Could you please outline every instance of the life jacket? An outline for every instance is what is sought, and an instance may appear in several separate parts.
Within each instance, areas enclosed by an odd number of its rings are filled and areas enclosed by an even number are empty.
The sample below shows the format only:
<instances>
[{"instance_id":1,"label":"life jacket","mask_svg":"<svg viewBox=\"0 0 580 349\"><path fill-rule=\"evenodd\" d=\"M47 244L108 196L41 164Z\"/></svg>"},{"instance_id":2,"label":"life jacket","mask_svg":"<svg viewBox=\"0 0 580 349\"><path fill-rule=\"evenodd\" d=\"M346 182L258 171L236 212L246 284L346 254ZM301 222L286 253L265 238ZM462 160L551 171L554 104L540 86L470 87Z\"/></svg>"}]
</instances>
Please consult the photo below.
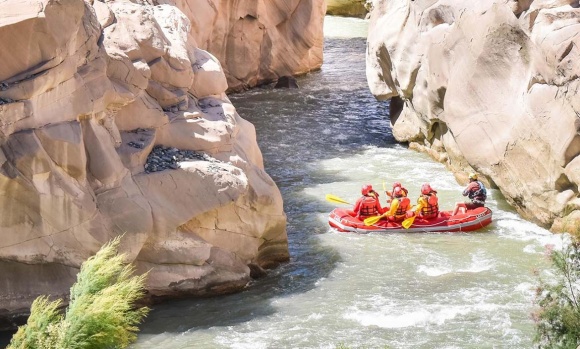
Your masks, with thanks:
<instances>
[{"instance_id":1,"label":"life jacket","mask_svg":"<svg viewBox=\"0 0 580 349\"><path fill-rule=\"evenodd\" d=\"M437 196L431 193L426 195L422 193L421 197L424 198L424 199L427 204L427 206L421 208L420 214L424 217L428 218L437 216L439 212L438 205L438 200Z\"/></svg>"},{"instance_id":2,"label":"life jacket","mask_svg":"<svg viewBox=\"0 0 580 349\"><path fill-rule=\"evenodd\" d=\"M470 191L467 196L473 201L471 202L477 203L484 204L486 199L487 194L487 190L482 182L478 180L477 182L479 187L478 189Z\"/></svg>"},{"instance_id":3,"label":"life jacket","mask_svg":"<svg viewBox=\"0 0 580 349\"><path fill-rule=\"evenodd\" d=\"M400 218L400 216L405 216L410 204L410 199L407 197L401 197L395 199L399 200L399 205L395 213L395 218Z\"/></svg>"},{"instance_id":4,"label":"life jacket","mask_svg":"<svg viewBox=\"0 0 580 349\"><path fill-rule=\"evenodd\" d=\"M377 209L376 200L375 198L368 196L364 196L362 201L361 204L358 215L361 216L369 216L378 215L379 213Z\"/></svg>"}]
</instances>

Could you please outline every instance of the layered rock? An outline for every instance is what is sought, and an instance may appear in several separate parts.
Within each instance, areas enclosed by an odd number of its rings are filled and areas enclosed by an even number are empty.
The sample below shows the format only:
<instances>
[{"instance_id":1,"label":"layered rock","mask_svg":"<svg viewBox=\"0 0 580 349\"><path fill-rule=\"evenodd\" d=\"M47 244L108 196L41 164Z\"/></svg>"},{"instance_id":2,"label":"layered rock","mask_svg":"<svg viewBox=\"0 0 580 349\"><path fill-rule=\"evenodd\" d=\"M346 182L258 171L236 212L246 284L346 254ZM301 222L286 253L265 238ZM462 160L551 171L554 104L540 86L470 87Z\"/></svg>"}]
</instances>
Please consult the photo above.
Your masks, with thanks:
<instances>
[{"instance_id":1,"label":"layered rock","mask_svg":"<svg viewBox=\"0 0 580 349\"><path fill-rule=\"evenodd\" d=\"M327 14L332 15L352 17L358 17L363 18L368 14L367 5L371 2L366 0L327 0Z\"/></svg>"},{"instance_id":2,"label":"layered rock","mask_svg":"<svg viewBox=\"0 0 580 349\"><path fill-rule=\"evenodd\" d=\"M0 216L0 315L8 315L25 311L37 295L66 296L80 264L112 237L123 234L122 249L141 272L149 271L148 288L151 297L217 294L242 289L250 280L250 270L272 267L288 259L286 220L279 190L264 169L253 126L239 116L225 93L228 83L219 61L213 55L197 46L192 34L190 20L175 6L115 1L87 3L81 0L0 1L0 40L4 49L0 51L0 197L2 209Z\"/></svg>"},{"instance_id":3,"label":"layered rock","mask_svg":"<svg viewBox=\"0 0 580 349\"><path fill-rule=\"evenodd\" d=\"M222 64L230 91L237 91L277 80L280 76L304 74L322 67L323 41L322 25L326 9L325 0L243 0L239 1L223 0L153 0L157 3L176 5L191 21L190 39L196 43L199 48L211 52Z\"/></svg>"},{"instance_id":4,"label":"layered rock","mask_svg":"<svg viewBox=\"0 0 580 349\"><path fill-rule=\"evenodd\" d=\"M580 64L580 12L578 1L566 0L523 1L493 0L469 2L454 0L416 1L398 0L394 1L375 1L369 30L367 64L367 76L371 90L380 99L393 99L391 120L395 137L399 140L426 151L459 173L474 169L485 176L499 188L509 202L525 217L554 230L567 225L565 220L575 220L580 211L580 101L576 97L579 87Z\"/></svg>"}]
</instances>

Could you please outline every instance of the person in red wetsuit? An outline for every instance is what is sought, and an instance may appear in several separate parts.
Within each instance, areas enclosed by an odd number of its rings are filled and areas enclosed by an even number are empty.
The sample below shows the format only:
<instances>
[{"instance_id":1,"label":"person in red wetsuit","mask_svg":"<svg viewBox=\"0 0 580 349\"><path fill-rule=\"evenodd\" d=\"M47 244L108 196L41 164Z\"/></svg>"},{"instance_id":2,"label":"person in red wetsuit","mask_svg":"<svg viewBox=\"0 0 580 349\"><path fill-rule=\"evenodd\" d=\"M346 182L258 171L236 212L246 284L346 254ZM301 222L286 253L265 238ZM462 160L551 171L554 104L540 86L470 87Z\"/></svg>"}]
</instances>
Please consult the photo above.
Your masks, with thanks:
<instances>
[{"instance_id":1,"label":"person in red wetsuit","mask_svg":"<svg viewBox=\"0 0 580 349\"><path fill-rule=\"evenodd\" d=\"M399 222L404 220L407 216L407 211L410 206L410 199L406 195L406 194L403 190L403 188L399 186L394 188L392 193L393 197L389 211L384 215L391 221Z\"/></svg>"},{"instance_id":2,"label":"person in red wetsuit","mask_svg":"<svg viewBox=\"0 0 580 349\"><path fill-rule=\"evenodd\" d=\"M469 210L474 209L479 207L483 207L485 204L487 190L481 181L479 181L476 173L469 173L469 183L461 195L466 196L471 200L468 202L460 202L456 203L454 208L453 215L456 215L460 210L462 214Z\"/></svg>"},{"instance_id":3,"label":"person in red wetsuit","mask_svg":"<svg viewBox=\"0 0 580 349\"><path fill-rule=\"evenodd\" d=\"M382 214L384 210L381 206L378 193L373 190L372 185L368 184L362 186L361 192L362 197L357 200L353 209L354 215L359 219L364 220L364 218L377 215Z\"/></svg>"},{"instance_id":4,"label":"person in red wetsuit","mask_svg":"<svg viewBox=\"0 0 580 349\"><path fill-rule=\"evenodd\" d=\"M438 199L437 195L437 191L432 189L429 183L424 183L421 187L421 194L417 201L417 207L414 213L419 217L423 219L429 219L436 218L439 213Z\"/></svg>"}]
</instances>

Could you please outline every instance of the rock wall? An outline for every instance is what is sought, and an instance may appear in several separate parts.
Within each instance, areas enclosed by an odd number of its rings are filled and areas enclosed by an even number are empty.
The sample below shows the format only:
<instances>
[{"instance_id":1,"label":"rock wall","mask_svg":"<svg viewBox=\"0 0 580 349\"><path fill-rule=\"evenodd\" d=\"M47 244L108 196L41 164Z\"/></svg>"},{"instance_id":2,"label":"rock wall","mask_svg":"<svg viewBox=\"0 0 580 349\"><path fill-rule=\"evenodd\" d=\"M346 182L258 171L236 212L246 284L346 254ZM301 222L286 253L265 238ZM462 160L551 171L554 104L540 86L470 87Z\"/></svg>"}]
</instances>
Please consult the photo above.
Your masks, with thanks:
<instances>
[{"instance_id":1,"label":"rock wall","mask_svg":"<svg viewBox=\"0 0 580 349\"><path fill-rule=\"evenodd\" d=\"M260 28L257 18L285 30L287 36L298 36L301 32L285 11L297 13L312 4L312 17L321 10L310 1L274 2L270 6L262 2L254 17L244 14L230 35L212 20L202 12L192 22L176 6L135 1L32 0L22 1L0 1L0 138L0 275L0 319L25 311L37 295L66 296L81 263L112 237L123 234L122 249L141 272L149 271L148 288L151 298L217 294L241 290L251 279L250 274L289 259L285 218L280 191L264 169L253 126L239 116L225 93L229 82L216 56L203 49L220 45L208 38L223 36L220 54L225 60L236 56L239 45L232 48L225 39L236 34L241 41ZM319 31L298 42L300 57L262 62L242 75L229 75L259 82L268 70L273 77L279 65L288 70L283 73L304 71L321 58L316 47L307 45L322 28L321 19ZM267 57L276 50L290 56L294 53L272 44L272 50L260 57ZM231 73L239 59L226 63ZM219 8L220 16L232 8ZM187 2L192 15L194 2ZM265 20L277 13L277 20ZM231 18L238 18L239 13L230 13Z\"/></svg>"},{"instance_id":2,"label":"rock wall","mask_svg":"<svg viewBox=\"0 0 580 349\"><path fill-rule=\"evenodd\" d=\"M554 230L568 230L580 221L580 101L577 97L580 80L580 8L577 0L487 0L477 1L443 0L421 1L374 1L368 40L367 77L371 91L381 100L392 99L393 114L391 120L395 137L413 147L426 151L458 173L458 178L472 168L484 175L499 188L509 202L525 217Z\"/></svg>"},{"instance_id":3,"label":"rock wall","mask_svg":"<svg viewBox=\"0 0 580 349\"><path fill-rule=\"evenodd\" d=\"M224 0L153 0L157 3L177 6L191 21L192 29L189 34L190 38L199 48L211 52L222 64L230 91L239 91L258 85L274 81L283 76L304 74L321 67L323 52L323 21L326 9L325 0L242 0L238 1Z\"/></svg>"},{"instance_id":4,"label":"rock wall","mask_svg":"<svg viewBox=\"0 0 580 349\"><path fill-rule=\"evenodd\" d=\"M327 14L332 15L352 17L358 17L363 18L367 15L368 11L366 6L369 1L365 0L327 0Z\"/></svg>"}]
</instances>

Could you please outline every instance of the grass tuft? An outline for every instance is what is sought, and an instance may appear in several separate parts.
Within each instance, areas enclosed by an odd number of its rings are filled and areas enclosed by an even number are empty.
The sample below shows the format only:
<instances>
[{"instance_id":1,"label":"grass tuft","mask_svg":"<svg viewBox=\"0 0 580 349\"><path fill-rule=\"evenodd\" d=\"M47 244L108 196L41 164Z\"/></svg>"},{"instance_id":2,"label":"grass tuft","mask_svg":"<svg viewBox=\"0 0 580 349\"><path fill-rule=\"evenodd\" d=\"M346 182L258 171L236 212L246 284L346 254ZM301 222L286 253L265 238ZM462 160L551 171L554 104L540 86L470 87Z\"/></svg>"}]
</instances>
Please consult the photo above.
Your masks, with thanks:
<instances>
[{"instance_id":1,"label":"grass tuft","mask_svg":"<svg viewBox=\"0 0 580 349\"><path fill-rule=\"evenodd\" d=\"M58 310L62 304L61 300L50 302L47 296L40 296L32 304L30 317L25 325L21 326L13 337L7 349L86 349L109 348L125 348L136 339L137 326L147 314L149 310L147 307L135 308L135 303L143 297L146 274L134 276L134 266L123 263L125 255L117 253L121 237L117 237L99 249L98 253L82 264L76 283L71 288L69 305L63 315Z\"/></svg>"}]
</instances>

